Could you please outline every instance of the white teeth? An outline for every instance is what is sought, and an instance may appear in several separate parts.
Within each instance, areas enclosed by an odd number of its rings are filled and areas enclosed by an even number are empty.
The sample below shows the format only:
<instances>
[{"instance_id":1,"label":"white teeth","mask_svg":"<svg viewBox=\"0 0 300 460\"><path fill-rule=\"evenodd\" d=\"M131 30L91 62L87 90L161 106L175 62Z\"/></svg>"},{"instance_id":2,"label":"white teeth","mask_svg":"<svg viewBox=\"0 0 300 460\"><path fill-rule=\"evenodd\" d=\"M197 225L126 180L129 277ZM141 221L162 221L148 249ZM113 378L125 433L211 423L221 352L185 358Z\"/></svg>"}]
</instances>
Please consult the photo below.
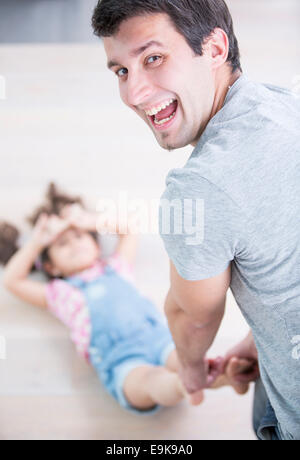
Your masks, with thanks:
<instances>
[{"instance_id":1,"label":"white teeth","mask_svg":"<svg viewBox=\"0 0 300 460\"><path fill-rule=\"evenodd\" d=\"M170 117L159 121L158 122L155 117L154 121L157 126L158 125L162 125L167 122L171 120L175 115L175 113L173 113Z\"/></svg>"},{"instance_id":2,"label":"white teeth","mask_svg":"<svg viewBox=\"0 0 300 460\"><path fill-rule=\"evenodd\" d=\"M150 111L146 111L146 114L149 116L153 116L157 114L162 110L169 106L170 105L174 102L176 101L176 99L172 99L164 103L160 106L156 108L151 109Z\"/></svg>"}]
</instances>

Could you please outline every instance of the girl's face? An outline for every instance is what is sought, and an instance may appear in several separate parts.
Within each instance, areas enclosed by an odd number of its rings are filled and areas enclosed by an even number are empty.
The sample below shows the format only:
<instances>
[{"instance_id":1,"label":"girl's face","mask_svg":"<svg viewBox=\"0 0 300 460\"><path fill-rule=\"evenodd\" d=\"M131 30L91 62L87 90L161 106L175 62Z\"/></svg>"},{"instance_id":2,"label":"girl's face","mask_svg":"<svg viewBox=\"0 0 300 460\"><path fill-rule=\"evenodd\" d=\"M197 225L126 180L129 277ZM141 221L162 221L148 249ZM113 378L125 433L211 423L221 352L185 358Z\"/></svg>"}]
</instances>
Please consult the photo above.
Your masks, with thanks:
<instances>
[{"instance_id":1,"label":"girl's face","mask_svg":"<svg viewBox=\"0 0 300 460\"><path fill-rule=\"evenodd\" d=\"M59 276L66 277L71 276L92 266L99 257L100 255L100 248L98 243L94 239L91 234L85 231L73 228L70 228L58 237L48 250L49 257L51 262L48 265L47 270L54 276Z\"/></svg>"}]
</instances>

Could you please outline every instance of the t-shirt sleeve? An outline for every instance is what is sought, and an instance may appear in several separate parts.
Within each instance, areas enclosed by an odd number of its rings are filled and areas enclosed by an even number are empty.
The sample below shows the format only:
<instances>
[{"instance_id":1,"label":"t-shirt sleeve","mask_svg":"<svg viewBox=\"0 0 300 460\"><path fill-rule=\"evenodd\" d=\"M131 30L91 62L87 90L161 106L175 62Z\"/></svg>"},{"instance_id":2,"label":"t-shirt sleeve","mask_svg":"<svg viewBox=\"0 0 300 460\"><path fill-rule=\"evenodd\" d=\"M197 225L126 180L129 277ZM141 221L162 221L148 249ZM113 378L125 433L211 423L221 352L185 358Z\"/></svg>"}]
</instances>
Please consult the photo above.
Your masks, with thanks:
<instances>
[{"instance_id":1,"label":"t-shirt sleeve","mask_svg":"<svg viewBox=\"0 0 300 460\"><path fill-rule=\"evenodd\" d=\"M107 264L113 268L117 273L128 281L134 283L135 281L135 277L134 272L133 265L126 261L120 254L116 252L116 253L111 256L107 259Z\"/></svg>"},{"instance_id":2,"label":"t-shirt sleeve","mask_svg":"<svg viewBox=\"0 0 300 460\"><path fill-rule=\"evenodd\" d=\"M74 317L85 305L85 301L84 297L80 291L62 280L57 280L52 281L47 284L46 289L46 294L47 306L50 312L67 326L70 328L73 326Z\"/></svg>"},{"instance_id":3,"label":"t-shirt sleeve","mask_svg":"<svg viewBox=\"0 0 300 460\"><path fill-rule=\"evenodd\" d=\"M243 213L227 194L206 179L193 172L188 172L184 170L174 170L168 175L166 183L167 187L161 199L160 206L159 226L160 234L163 240L166 251L181 277L187 280L193 281L211 278L224 272L234 258L242 243L241 238L242 226L245 225Z\"/></svg>"}]
</instances>

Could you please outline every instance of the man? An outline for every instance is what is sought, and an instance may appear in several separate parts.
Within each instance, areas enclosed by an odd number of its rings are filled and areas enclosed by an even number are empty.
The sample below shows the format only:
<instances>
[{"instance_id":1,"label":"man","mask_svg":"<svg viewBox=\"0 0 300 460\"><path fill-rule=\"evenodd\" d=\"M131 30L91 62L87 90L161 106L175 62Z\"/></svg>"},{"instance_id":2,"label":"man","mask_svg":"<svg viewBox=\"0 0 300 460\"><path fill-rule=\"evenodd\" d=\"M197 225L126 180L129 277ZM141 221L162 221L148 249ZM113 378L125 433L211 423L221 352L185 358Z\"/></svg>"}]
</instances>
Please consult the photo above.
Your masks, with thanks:
<instances>
[{"instance_id":1,"label":"man","mask_svg":"<svg viewBox=\"0 0 300 460\"><path fill-rule=\"evenodd\" d=\"M227 291L229 287L252 330L246 339L225 356L225 365L232 356L258 360L261 378L257 382L254 409L254 426L259 439L300 439L300 381L298 345L300 341L300 233L299 225L300 205L300 103L296 96L284 89L252 82L242 73L238 45L229 11L223 0L101 0L96 8L93 18L94 33L103 38L109 67L117 75L122 100L148 124L160 145L170 150L192 145L194 150L185 167L170 171L166 181L166 190L162 198L161 221L161 234L171 261L171 285L165 307L170 327L181 361L181 376L188 391L196 400L201 397L201 391L212 383L217 374L209 369L205 356L215 337L223 317ZM259 375L254 365L252 375L240 376L240 380L256 380ZM191 237L191 225L182 225L196 221L198 231ZM177 209L172 213L164 213L167 202ZM202 232L198 225L203 216Z\"/></svg>"}]
</instances>

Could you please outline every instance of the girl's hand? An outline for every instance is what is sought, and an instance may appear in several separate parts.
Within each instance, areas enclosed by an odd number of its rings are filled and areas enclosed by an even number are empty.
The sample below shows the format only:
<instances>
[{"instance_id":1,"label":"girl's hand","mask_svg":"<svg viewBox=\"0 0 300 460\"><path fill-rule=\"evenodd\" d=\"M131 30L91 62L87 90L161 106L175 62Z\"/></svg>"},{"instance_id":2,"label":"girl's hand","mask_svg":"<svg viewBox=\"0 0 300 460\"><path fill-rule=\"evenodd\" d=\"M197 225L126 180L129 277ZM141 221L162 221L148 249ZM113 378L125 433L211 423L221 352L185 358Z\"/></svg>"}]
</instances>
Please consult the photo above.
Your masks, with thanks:
<instances>
[{"instance_id":1,"label":"girl's hand","mask_svg":"<svg viewBox=\"0 0 300 460\"><path fill-rule=\"evenodd\" d=\"M50 216L46 214L42 214L39 218L34 228L33 233L32 239L38 246L41 251L51 245L55 241L58 236L70 227L69 222L54 215Z\"/></svg>"},{"instance_id":2,"label":"girl's hand","mask_svg":"<svg viewBox=\"0 0 300 460\"><path fill-rule=\"evenodd\" d=\"M229 384L231 385L238 394L244 394L248 392L251 379L253 378L252 375L256 368L256 362L247 359L243 359L235 357L232 357L229 361L226 368L225 374L228 379ZM244 382L239 380L241 376L244 376L245 380ZM249 374L251 377L249 381Z\"/></svg>"},{"instance_id":3,"label":"girl's hand","mask_svg":"<svg viewBox=\"0 0 300 460\"><path fill-rule=\"evenodd\" d=\"M85 210L82 206L78 204L68 205L63 208L60 214L60 217L67 221L69 225L77 228L82 230L91 231L96 231L96 214L91 213Z\"/></svg>"},{"instance_id":4,"label":"girl's hand","mask_svg":"<svg viewBox=\"0 0 300 460\"><path fill-rule=\"evenodd\" d=\"M260 376L259 366L258 359L258 355L252 334L251 332L243 341L234 347L225 355L224 359L226 369L232 359L234 358L238 360L246 360L250 364L246 370L235 373L235 381L242 384L248 384L257 380Z\"/></svg>"},{"instance_id":5,"label":"girl's hand","mask_svg":"<svg viewBox=\"0 0 300 460\"><path fill-rule=\"evenodd\" d=\"M238 380L241 375L248 376L253 370L254 362L250 360L234 357L232 357L227 363L226 368L223 374L217 378L217 379L210 388L217 389L224 386L232 386L236 393L242 395L248 392L249 388L249 381L245 380L244 382Z\"/></svg>"}]
</instances>

